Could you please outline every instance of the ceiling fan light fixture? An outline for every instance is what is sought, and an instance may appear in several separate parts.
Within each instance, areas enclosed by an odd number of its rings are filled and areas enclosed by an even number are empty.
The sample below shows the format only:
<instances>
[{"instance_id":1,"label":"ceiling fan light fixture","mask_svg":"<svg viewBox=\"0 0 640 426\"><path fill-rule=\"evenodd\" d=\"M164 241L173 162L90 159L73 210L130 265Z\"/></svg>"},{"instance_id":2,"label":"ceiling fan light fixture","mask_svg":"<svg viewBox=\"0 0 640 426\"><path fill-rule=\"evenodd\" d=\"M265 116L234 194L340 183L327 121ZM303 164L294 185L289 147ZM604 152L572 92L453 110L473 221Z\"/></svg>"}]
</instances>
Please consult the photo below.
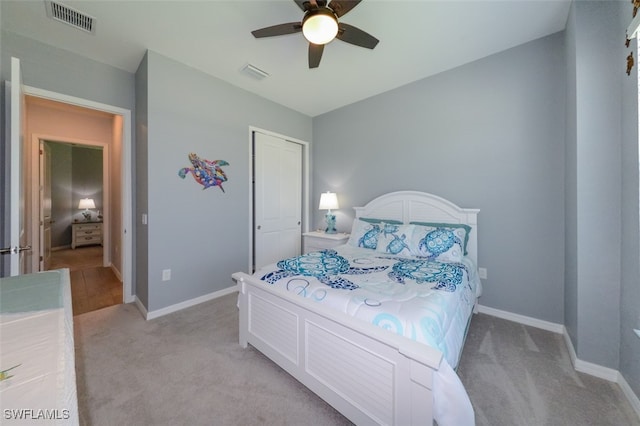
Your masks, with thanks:
<instances>
[{"instance_id":1,"label":"ceiling fan light fixture","mask_svg":"<svg viewBox=\"0 0 640 426\"><path fill-rule=\"evenodd\" d=\"M307 13L304 18L302 24L302 31L305 38L311 43L318 45L323 45L333 40L336 36L338 32L338 23L334 13L327 9L317 9Z\"/></svg>"}]
</instances>

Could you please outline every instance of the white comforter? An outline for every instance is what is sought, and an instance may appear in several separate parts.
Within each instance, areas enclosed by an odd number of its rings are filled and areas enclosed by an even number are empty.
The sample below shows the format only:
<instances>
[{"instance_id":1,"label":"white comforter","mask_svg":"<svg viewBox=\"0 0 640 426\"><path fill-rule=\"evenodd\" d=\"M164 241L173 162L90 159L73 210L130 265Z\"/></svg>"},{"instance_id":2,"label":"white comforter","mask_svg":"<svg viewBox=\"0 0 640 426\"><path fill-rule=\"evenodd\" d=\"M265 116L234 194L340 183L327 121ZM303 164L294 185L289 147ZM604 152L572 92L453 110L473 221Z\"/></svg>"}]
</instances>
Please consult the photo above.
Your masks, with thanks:
<instances>
[{"instance_id":1,"label":"white comforter","mask_svg":"<svg viewBox=\"0 0 640 426\"><path fill-rule=\"evenodd\" d=\"M317 252L282 261L264 268L255 274L268 284L279 286L306 298L374 324L393 332L436 348L442 352L445 360L434 381L434 405L436 419L441 426L474 424L473 409L462 384L453 369L457 366L460 357L468 323L476 298L481 292L480 283L475 266L471 260L466 258L460 263L441 263L418 258L405 258L390 256L371 250L344 245L333 251Z\"/></svg>"}]
</instances>

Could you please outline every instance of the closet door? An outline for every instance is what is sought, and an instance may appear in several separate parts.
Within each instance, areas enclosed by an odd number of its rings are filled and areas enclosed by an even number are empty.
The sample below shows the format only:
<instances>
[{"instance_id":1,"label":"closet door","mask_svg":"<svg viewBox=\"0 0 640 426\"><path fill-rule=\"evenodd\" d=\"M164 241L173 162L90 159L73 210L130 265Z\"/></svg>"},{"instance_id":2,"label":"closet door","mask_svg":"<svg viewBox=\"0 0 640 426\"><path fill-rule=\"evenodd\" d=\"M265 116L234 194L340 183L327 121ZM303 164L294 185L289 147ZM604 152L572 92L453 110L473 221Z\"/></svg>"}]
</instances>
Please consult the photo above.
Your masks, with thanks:
<instances>
[{"instance_id":1,"label":"closet door","mask_svg":"<svg viewBox=\"0 0 640 426\"><path fill-rule=\"evenodd\" d=\"M281 259L299 255L301 251L302 191L302 145L271 135L261 133L256 131L254 135L254 215L254 268L256 269Z\"/></svg>"}]
</instances>

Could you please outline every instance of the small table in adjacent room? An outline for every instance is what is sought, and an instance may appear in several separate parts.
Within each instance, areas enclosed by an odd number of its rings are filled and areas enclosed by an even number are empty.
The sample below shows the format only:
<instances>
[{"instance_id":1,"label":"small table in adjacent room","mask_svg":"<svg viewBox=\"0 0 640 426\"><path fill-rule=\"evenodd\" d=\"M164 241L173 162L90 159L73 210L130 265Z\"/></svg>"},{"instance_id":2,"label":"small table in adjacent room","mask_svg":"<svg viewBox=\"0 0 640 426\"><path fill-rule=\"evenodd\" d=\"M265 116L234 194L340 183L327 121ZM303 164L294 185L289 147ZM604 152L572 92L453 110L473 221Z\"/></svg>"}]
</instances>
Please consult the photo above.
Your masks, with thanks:
<instances>
[{"instance_id":1,"label":"small table in adjacent room","mask_svg":"<svg viewBox=\"0 0 640 426\"><path fill-rule=\"evenodd\" d=\"M101 246L103 239L102 222L74 222L72 225L72 237L71 248L74 249L78 246L100 244Z\"/></svg>"}]
</instances>

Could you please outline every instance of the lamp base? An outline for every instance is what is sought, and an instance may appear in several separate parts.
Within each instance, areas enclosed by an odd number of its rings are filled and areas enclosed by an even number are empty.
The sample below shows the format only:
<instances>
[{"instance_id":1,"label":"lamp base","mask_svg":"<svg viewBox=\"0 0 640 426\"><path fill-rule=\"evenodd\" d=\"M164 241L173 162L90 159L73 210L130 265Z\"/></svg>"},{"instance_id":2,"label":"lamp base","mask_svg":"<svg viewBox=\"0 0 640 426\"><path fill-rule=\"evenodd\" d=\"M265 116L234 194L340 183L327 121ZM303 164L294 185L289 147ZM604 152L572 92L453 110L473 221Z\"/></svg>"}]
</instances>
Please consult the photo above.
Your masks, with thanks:
<instances>
[{"instance_id":1,"label":"lamp base","mask_svg":"<svg viewBox=\"0 0 640 426\"><path fill-rule=\"evenodd\" d=\"M337 232L335 225L336 219L335 215L334 215L329 212L325 215L325 219L327 224L325 231L326 234L336 234Z\"/></svg>"}]
</instances>

